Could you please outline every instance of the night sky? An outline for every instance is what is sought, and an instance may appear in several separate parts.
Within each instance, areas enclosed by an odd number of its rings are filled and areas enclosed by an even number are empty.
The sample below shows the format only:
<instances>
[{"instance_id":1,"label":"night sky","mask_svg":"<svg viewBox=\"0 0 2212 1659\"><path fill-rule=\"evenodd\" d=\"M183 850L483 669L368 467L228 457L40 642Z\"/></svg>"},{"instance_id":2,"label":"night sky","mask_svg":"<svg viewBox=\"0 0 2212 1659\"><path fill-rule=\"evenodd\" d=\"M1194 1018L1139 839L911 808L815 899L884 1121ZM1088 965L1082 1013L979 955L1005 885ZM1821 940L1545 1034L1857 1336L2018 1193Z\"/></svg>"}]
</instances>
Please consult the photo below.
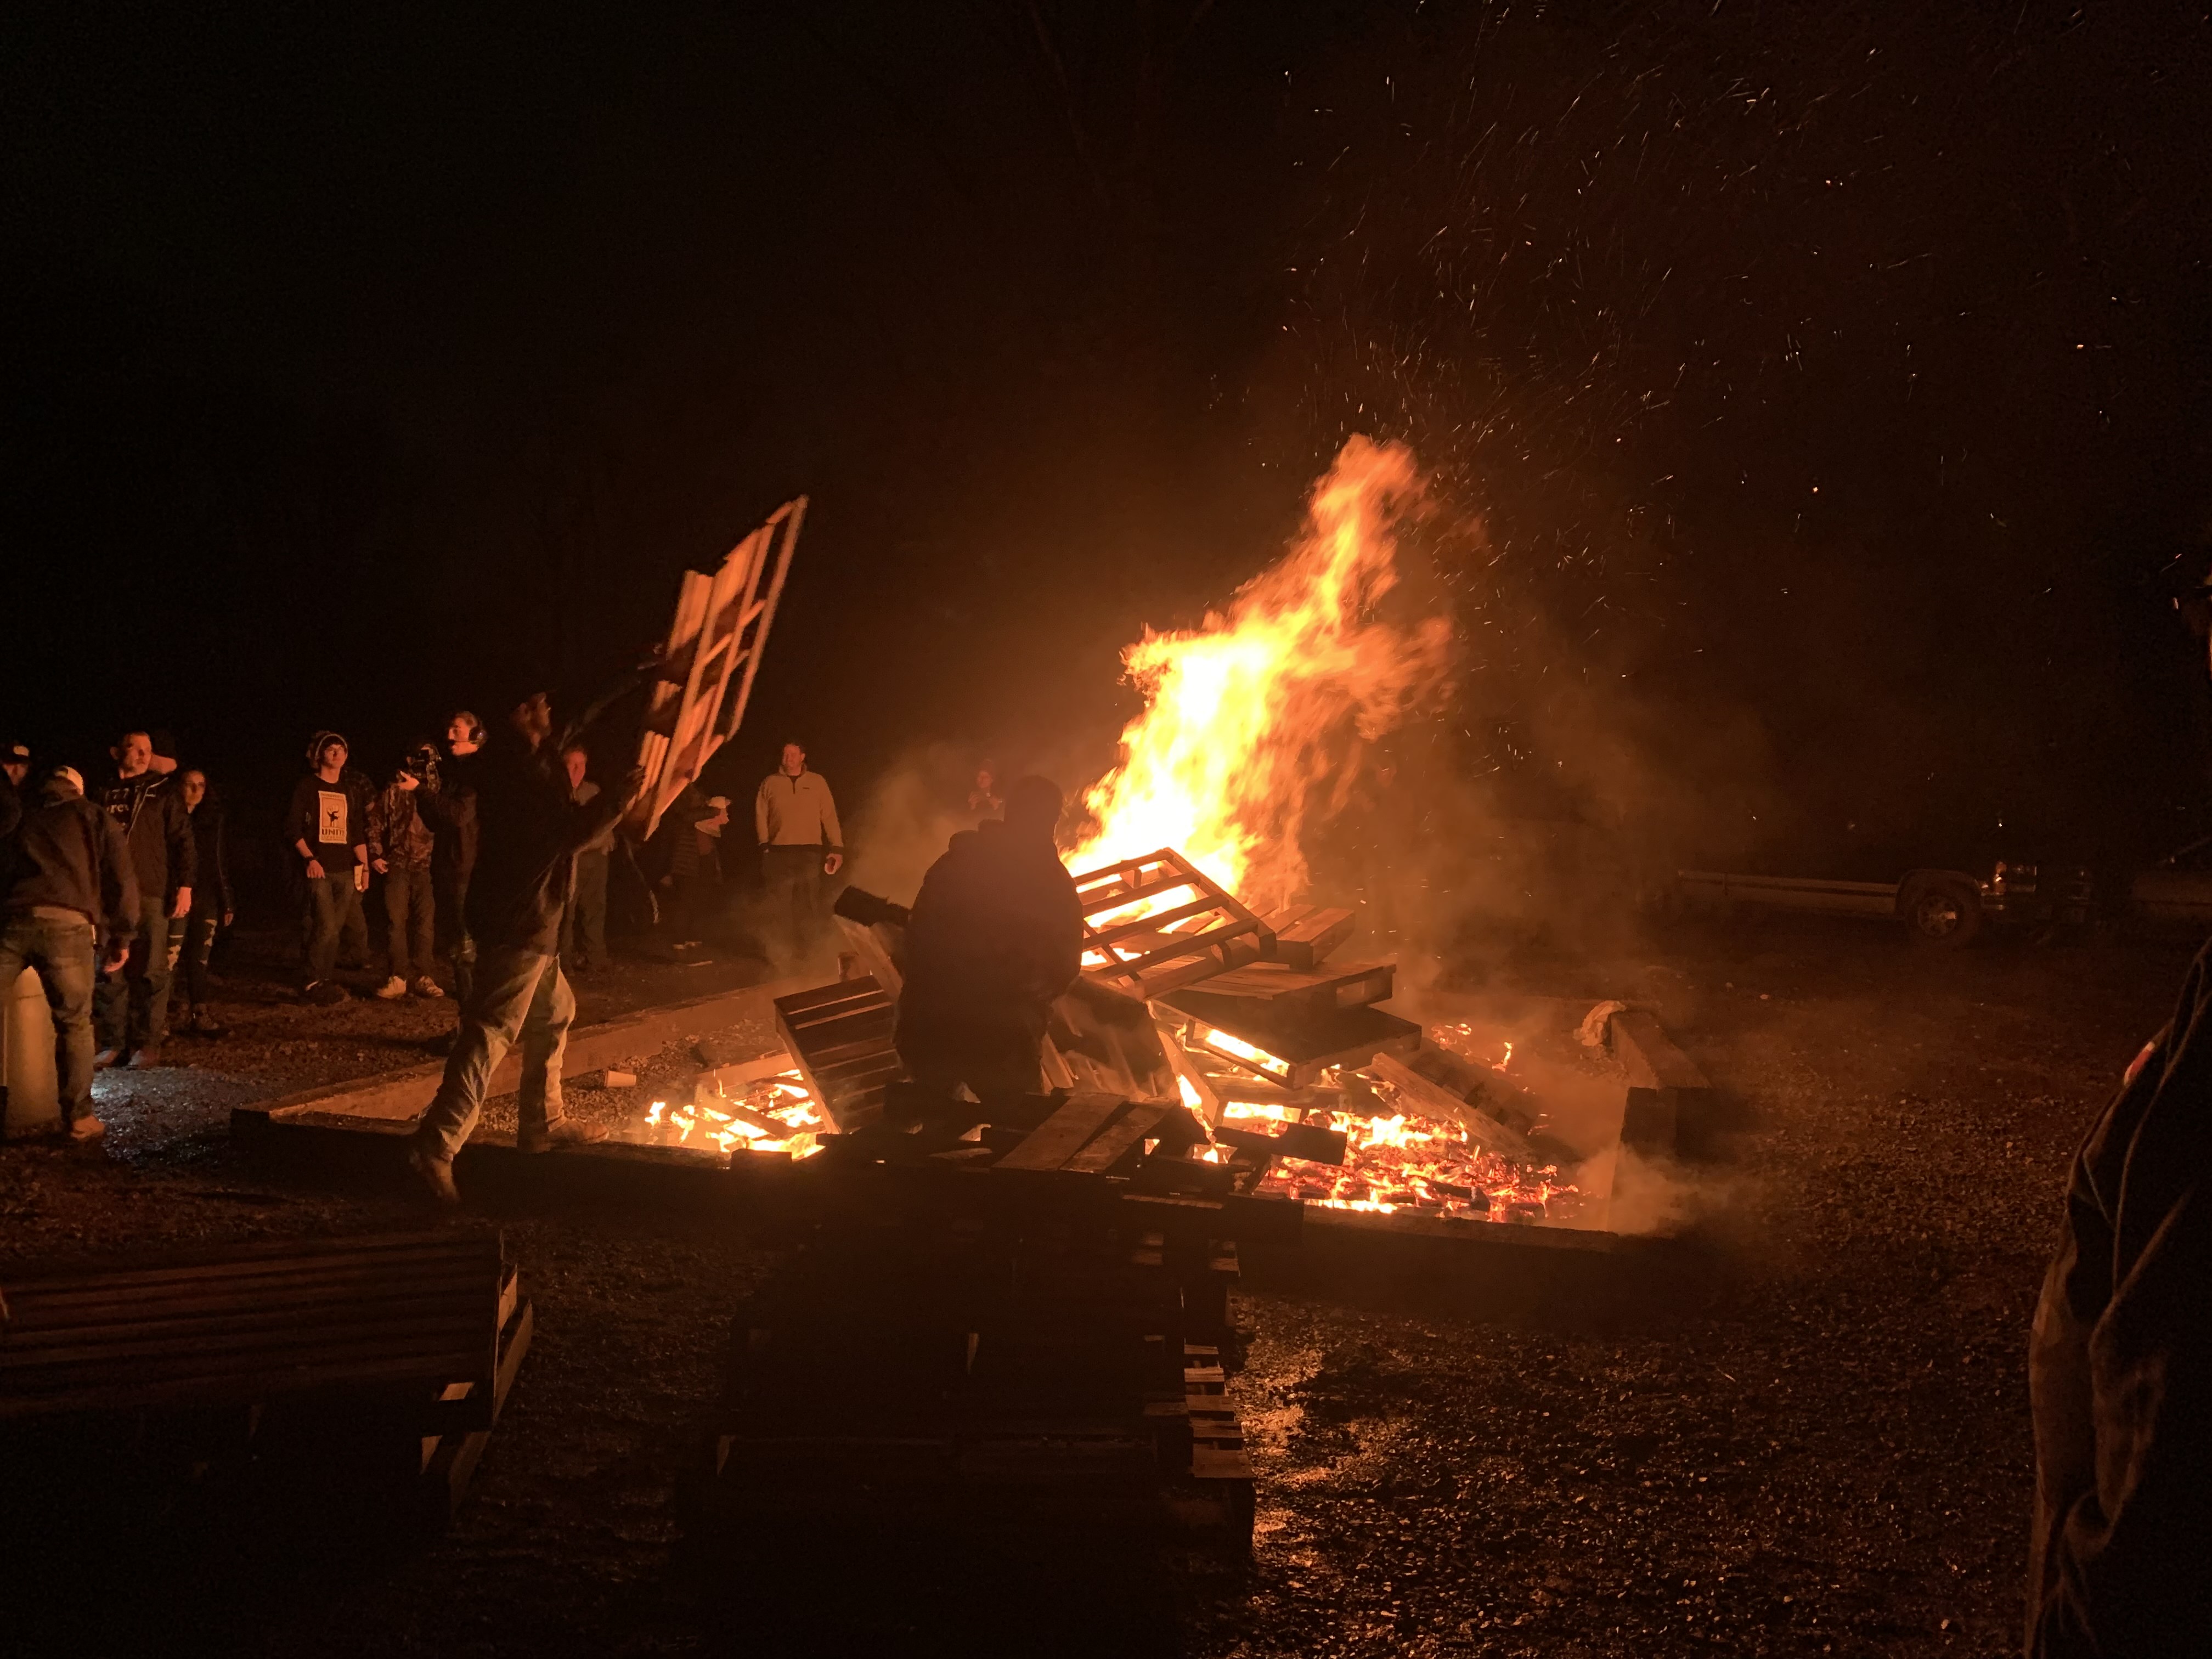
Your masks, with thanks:
<instances>
[{"instance_id":1,"label":"night sky","mask_svg":"<svg viewBox=\"0 0 2212 1659\"><path fill-rule=\"evenodd\" d=\"M790 592L725 781L745 788L790 732L849 790L913 754L1095 767L1130 706L1115 653L1146 624L1187 625L1266 562L1344 434L1405 437L1437 475L1439 501L1408 591L1455 608L1468 666L1454 715L1403 743L1512 812L1652 825L1687 844L1832 848L1841 834L1986 837L1999 826L2118 857L2182 839L2206 791L2208 700L2178 595L2212 563L2212 27L2195 7L974 3L864 7L454 8L409 20L337 9L15 7L0 27L8 314L5 724L58 755L90 757L121 722L169 726L245 800L282 791L311 730L335 725L380 771L404 738L516 672L584 694L662 629L675 585L793 492L813 497Z\"/></svg>"}]
</instances>

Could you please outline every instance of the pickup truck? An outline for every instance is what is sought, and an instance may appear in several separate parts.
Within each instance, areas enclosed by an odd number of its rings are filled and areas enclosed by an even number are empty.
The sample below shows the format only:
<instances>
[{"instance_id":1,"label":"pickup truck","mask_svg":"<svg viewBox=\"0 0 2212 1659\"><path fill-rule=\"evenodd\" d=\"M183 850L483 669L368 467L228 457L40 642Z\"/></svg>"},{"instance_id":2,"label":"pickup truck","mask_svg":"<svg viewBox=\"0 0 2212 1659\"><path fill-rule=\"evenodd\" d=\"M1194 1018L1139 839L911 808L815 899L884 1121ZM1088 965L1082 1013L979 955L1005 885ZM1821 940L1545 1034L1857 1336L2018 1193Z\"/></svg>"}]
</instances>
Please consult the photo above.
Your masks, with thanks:
<instances>
[{"instance_id":1,"label":"pickup truck","mask_svg":"<svg viewBox=\"0 0 2212 1659\"><path fill-rule=\"evenodd\" d=\"M1863 880L1686 870L1676 871L1673 889L1678 901L1689 907L1731 910L1753 907L1840 915L1904 922L1916 940L1951 948L1966 945L1991 922L2042 928L2081 925L2090 915L2091 881L2086 867L2012 863L1999 860L1984 874L1960 868L1925 867L1904 869L1894 880Z\"/></svg>"}]
</instances>

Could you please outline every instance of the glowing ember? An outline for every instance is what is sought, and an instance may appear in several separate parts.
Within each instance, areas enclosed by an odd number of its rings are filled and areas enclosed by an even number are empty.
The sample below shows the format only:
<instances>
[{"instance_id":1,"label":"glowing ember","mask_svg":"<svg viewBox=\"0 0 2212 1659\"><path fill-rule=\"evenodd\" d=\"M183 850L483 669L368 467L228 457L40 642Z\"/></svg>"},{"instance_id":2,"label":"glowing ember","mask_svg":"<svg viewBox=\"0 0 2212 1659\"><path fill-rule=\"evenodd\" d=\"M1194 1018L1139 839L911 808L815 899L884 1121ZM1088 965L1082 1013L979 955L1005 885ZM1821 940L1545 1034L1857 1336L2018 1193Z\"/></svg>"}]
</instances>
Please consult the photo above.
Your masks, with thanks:
<instances>
[{"instance_id":1,"label":"glowing ember","mask_svg":"<svg viewBox=\"0 0 2212 1659\"><path fill-rule=\"evenodd\" d=\"M1571 1220L1580 1210L1580 1194L1574 1186L1559 1180L1557 1168L1521 1166L1473 1144L1460 1126L1401 1113L1369 1115L1311 1110L1304 1113L1304 1122L1345 1130L1347 1139L1346 1159L1341 1167L1285 1158L1272 1169L1257 1190L1328 1207L1387 1214L1404 1211L1454 1218L1506 1223Z\"/></svg>"},{"instance_id":2,"label":"glowing ember","mask_svg":"<svg viewBox=\"0 0 2212 1659\"><path fill-rule=\"evenodd\" d=\"M755 1082L741 1095L726 1103L728 1110L703 1100L672 1108L661 1100L651 1103L636 1139L647 1144L712 1147L726 1154L736 1151L786 1154L794 1158L809 1157L821 1150L817 1136L827 1122L796 1068Z\"/></svg>"},{"instance_id":3,"label":"glowing ember","mask_svg":"<svg viewBox=\"0 0 2212 1659\"><path fill-rule=\"evenodd\" d=\"M1262 911L1289 902L1307 883L1300 837L1312 794L1338 773L1346 737L1375 739L1442 690L1452 651L1449 623L1434 617L1407 629L1373 618L1374 607L1396 584L1395 523L1419 502L1420 485L1410 450L1355 435L1311 495L1306 532L1284 559L1242 588L1224 613L1209 614L1196 631L1148 634L1123 656L1128 678L1142 690L1146 707L1122 732L1121 762L1085 798L1097 830L1068 856L1079 871L1174 846L1222 886Z\"/></svg>"}]
</instances>

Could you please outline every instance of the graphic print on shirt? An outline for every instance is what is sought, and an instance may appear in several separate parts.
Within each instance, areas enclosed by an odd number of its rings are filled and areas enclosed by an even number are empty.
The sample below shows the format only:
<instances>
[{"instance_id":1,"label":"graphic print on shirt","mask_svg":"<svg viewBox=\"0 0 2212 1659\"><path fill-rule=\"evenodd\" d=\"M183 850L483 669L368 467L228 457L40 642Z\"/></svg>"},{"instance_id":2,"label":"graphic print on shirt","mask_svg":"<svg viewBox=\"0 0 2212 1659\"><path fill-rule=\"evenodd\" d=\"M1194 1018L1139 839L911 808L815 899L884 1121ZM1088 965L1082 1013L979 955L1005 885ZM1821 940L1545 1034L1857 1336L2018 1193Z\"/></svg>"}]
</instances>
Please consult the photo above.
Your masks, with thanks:
<instances>
[{"instance_id":1,"label":"graphic print on shirt","mask_svg":"<svg viewBox=\"0 0 2212 1659\"><path fill-rule=\"evenodd\" d=\"M318 791L319 805L318 841L323 845L349 845L348 833L348 799L343 791Z\"/></svg>"}]
</instances>

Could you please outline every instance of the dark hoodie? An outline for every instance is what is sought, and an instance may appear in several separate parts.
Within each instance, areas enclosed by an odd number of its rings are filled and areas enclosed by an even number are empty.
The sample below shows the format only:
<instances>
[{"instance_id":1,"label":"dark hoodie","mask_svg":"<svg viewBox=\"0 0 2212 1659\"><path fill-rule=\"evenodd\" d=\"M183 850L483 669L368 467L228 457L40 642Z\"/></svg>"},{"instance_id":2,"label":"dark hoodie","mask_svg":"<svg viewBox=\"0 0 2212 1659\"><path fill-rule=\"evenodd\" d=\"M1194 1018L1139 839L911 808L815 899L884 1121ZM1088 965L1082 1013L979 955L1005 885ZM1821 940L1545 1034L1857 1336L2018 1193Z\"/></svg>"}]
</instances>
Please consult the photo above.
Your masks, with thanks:
<instances>
[{"instance_id":1,"label":"dark hoodie","mask_svg":"<svg viewBox=\"0 0 2212 1659\"><path fill-rule=\"evenodd\" d=\"M61 779L50 779L22 804L25 810L0 861L6 878L5 908L14 913L40 908L67 909L82 915L102 930L102 940L136 930L141 898L129 848L115 820Z\"/></svg>"},{"instance_id":2,"label":"dark hoodie","mask_svg":"<svg viewBox=\"0 0 2212 1659\"><path fill-rule=\"evenodd\" d=\"M572 890L575 853L616 823L625 804L609 790L582 804L574 803L556 746L549 743L533 750L516 734L503 732L475 757L469 781L474 790L477 843L465 902L469 930L479 946L556 955L561 921Z\"/></svg>"},{"instance_id":3,"label":"dark hoodie","mask_svg":"<svg viewBox=\"0 0 2212 1659\"><path fill-rule=\"evenodd\" d=\"M2119 1091L2093 1126L2075 1159L2057 1254L2046 1277L2031 1340L2030 1381L2038 1460L2027 1651L2032 1659L2212 1652L2212 945L2191 967L2173 1017L2130 1066Z\"/></svg>"},{"instance_id":4,"label":"dark hoodie","mask_svg":"<svg viewBox=\"0 0 2212 1659\"><path fill-rule=\"evenodd\" d=\"M195 909L223 915L234 912L236 907L228 872L227 839L222 805L211 783L197 807L186 809L196 849Z\"/></svg>"},{"instance_id":5,"label":"dark hoodie","mask_svg":"<svg viewBox=\"0 0 2212 1659\"><path fill-rule=\"evenodd\" d=\"M914 1042L951 1032L1000 1039L1042 1040L1053 1004L1073 982L1080 968L1083 921L1074 884L1048 839L1018 837L1000 820L953 836L946 853L928 871L912 909L898 1018L898 1045L903 1053Z\"/></svg>"},{"instance_id":6,"label":"dark hoodie","mask_svg":"<svg viewBox=\"0 0 2212 1659\"><path fill-rule=\"evenodd\" d=\"M149 771L130 777L117 776L102 790L99 803L119 826L129 848L139 890L149 910L159 904L162 915L169 913L179 890L195 884L197 852L187 815L174 775Z\"/></svg>"}]
</instances>

